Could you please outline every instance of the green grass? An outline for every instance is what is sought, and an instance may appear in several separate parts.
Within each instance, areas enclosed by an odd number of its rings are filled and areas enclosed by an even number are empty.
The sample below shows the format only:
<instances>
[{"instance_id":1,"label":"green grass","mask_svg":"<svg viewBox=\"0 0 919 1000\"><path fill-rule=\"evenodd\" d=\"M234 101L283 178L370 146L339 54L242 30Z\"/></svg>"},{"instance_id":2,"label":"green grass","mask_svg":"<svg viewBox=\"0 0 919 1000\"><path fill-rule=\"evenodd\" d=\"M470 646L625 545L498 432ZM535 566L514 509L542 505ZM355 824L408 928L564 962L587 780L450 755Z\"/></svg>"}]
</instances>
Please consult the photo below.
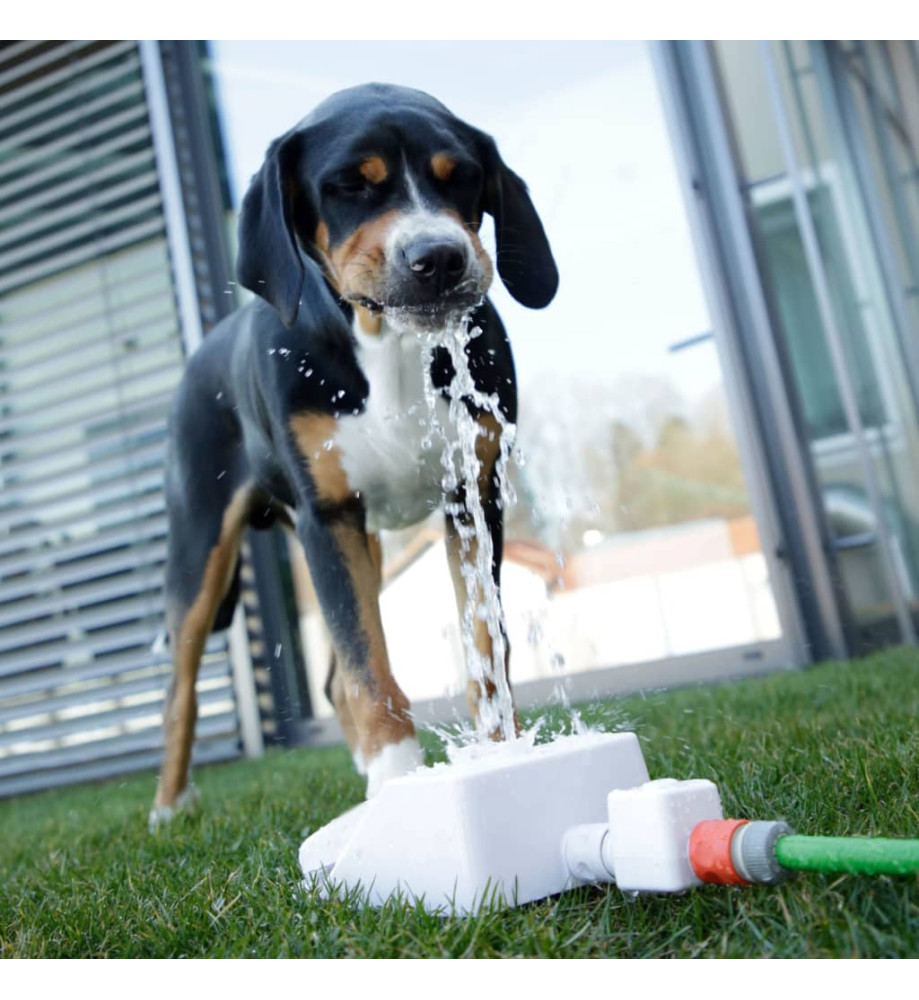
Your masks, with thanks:
<instances>
[{"instance_id":1,"label":"green grass","mask_svg":"<svg viewBox=\"0 0 919 1000\"><path fill-rule=\"evenodd\" d=\"M731 889L707 886L680 896L626 897L614 887L584 888L541 902L466 919L433 917L407 904L391 903L380 911L363 909L352 901L320 901L298 891L297 851L303 836L361 799L362 787L343 748L271 753L265 759L203 769L195 776L204 796L201 811L150 837L144 825L155 782L152 775L0 802L0 957L691 957L919 956L919 877L802 876L777 888ZM919 837L919 651L897 650L865 660L716 687L686 689L586 707L585 719L605 727L637 730L652 777L706 777L718 783L726 814L785 819L801 834Z\"/></svg>"}]
</instances>

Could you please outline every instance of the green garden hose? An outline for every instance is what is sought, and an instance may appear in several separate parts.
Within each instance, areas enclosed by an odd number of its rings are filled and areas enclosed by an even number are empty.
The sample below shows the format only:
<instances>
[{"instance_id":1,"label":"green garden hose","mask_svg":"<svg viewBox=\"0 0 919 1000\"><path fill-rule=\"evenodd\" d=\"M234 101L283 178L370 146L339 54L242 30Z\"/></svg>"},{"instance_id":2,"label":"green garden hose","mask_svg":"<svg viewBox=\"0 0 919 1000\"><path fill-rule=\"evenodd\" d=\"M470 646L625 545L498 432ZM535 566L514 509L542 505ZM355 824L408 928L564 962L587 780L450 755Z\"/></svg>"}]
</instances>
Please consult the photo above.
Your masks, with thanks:
<instances>
[{"instance_id":1,"label":"green garden hose","mask_svg":"<svg viewBox=\"0 0 919 1000\"><path fill-rule=\"evenodd\" d=\"M783 868L795 871L810 871L830 873L901 875L919 872L919 840L904 840L888 838L862 838L785 835L776 840L775 858Z\"/></svg>"}]
</instances>

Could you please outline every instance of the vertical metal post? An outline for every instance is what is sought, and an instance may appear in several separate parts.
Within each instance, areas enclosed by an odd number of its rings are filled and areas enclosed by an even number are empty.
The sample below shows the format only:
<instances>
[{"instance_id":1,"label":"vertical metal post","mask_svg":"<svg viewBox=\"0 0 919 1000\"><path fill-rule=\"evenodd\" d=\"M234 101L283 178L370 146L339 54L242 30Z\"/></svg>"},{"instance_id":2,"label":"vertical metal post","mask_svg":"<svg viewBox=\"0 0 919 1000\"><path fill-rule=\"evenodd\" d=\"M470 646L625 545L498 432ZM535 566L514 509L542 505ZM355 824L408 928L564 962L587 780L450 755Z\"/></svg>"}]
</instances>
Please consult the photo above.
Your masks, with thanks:
<instances>
[{"instance_id":1,"label":"vertical metal post","mask_svg":"<svg viewBox=\"0 0 919 1000\"><path fill-rule=\"evenodd\" d=\"M768 95L776 121L779 141L792 190L792 200L811 280L814 290L847 423L855 441L858 458L868 496L877 524L878 541L885 571L903 641L915 644L916 634L902 588L893 551L881 493L867 444L856 393L850 373L812 216L781 91L777 69L769 42L759 42L759 48L765 71Z\"/></svg>"},{"instance_id":2,"label":"vertical metal post","mask_svg":"<svg viewBox=\"0 0 919 1000\"><path fill-rule=\"evenodd\" d=\"M194 267L183 200L177 159L169 113L168 102L158 42L146 40L138 43L154 149L161 189L168 245L171 260L183 340L188 357L200 346L203 335L200 307L194 277Z\"/></svg>"},{"instance_id":3,"label":"vertical metal post","mask_svg":"<svg viewBox=\"0 0 919 1000\"><path fill-rule=\"evenodd\" d=\"M248 757L261 757L264 753L264 741L258 704L254 668L250 651L248 630L243 603L240 601L236 608L231 626L228 632L230 659L233 674L241 736L244 754Z\"/></svg>"}]
</instances>

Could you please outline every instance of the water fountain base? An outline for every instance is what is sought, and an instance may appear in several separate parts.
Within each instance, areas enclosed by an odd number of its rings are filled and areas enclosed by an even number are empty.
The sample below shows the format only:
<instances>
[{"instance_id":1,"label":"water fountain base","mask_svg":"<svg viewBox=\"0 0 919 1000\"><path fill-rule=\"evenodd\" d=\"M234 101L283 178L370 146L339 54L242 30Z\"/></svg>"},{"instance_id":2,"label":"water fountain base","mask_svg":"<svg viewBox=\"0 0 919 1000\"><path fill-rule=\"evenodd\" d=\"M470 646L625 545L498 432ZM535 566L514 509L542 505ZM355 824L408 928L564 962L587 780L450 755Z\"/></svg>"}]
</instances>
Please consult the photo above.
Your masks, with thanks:
<instances>
[{"instance_id":1,"label":"water fountain base","mask_svg":"<svg viewBox=\"0 0 919 1000\"><path fill-rule=\"evenodd\" d=\"M581 824L602 823L607 819L607 796L612 789L634 788L648 781L647 769L635 733L592 733L558 738L554 742L534 747L525 740L469 746L458 751L452 763L436 765L387 782L378 794L312 834L301 846L299 860L307 884L318 884L325 891L358 889L368 904L379 905L396 893L420 902L428 911L467 914L486 904L518 905L563 891L574 883L560 846L567 829Z\"/></svg>"}]
</instances>

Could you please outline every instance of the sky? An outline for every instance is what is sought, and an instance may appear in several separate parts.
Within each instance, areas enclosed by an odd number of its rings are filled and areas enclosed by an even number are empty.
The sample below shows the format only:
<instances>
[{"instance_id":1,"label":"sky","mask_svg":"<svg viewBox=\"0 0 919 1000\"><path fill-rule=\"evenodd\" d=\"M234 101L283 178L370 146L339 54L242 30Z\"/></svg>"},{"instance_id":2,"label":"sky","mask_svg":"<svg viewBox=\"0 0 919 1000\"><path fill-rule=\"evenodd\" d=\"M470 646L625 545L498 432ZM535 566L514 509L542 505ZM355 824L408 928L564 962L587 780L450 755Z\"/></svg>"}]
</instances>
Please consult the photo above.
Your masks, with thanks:
<instances>
[{"instance_id":1,"label":"sky","mask_svg":"<svg viewBox=\"0 0 919 1000\"><path fill-rule=\"evenodd\" d=\"M710 329L649 47L641 42L493 42L213 42L212 47L230 159L231 182L237 204L271 140L291 127L322 99L338 89L373 80L403 84L430 92L459 116L494 135L506 163L526 180L553 247L561 277L559 294L547 309L533 312L516 304L497 281L491 293L512 339L522 391L549 378L609 382L637 375L668 378L690 403L707 395L722 380L713 341L673 354L668 347Z\"/></svg>"}]
</instances>

